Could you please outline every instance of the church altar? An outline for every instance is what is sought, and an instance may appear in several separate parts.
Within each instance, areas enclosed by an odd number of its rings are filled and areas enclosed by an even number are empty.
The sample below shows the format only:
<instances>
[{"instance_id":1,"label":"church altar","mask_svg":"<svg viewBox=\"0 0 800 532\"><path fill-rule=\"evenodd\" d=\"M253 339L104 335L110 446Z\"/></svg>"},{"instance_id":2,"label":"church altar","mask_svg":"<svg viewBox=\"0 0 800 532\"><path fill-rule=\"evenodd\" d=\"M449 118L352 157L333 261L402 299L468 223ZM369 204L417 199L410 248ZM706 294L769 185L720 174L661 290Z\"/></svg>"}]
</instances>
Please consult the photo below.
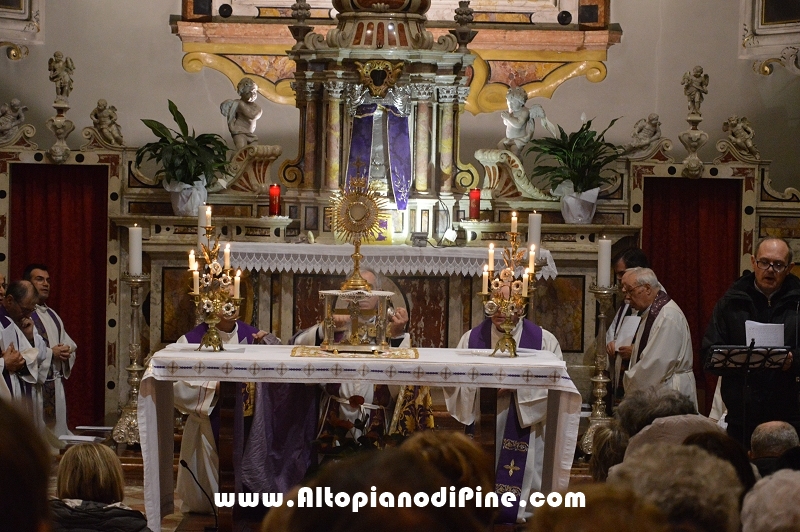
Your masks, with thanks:
<instances>
[{"instance_id":1,"label":"church altar","mask_svg":"<svg viewBox=\"0 0 800 532\"><path fill-rule=\"evenodd\" d=\"M196 344L171 344L153 355L142 381L138 404L138 419L144 468L144 496L148 526L155 532L159 532L162 517L173 512L173 399L172 382L179 380L199 381L216 380L232 381L318 383L357 381L379 384L408 384L433 386L460 385L513 389L533 387L548 390L548 428L545 438L545 456L541 490L546 493L567 488L577 438L581 398L562 361L543 351L520 350L517 358L491 358L476 350L418 348L418 359L315 357L291 357L293 346L242 345L229 348L222 352L196 351Z\"/></svg>"},{"instance_id":2,"label":"church altar","mask_svg":"<svg viewBox=\"0 0 800 532\"><path fill-rule=\"evenodd\" d=\"M352 254L355 248L350 244L289 244L242 242L232 242L231 247L231 262L242 269L259 271L317 273L348 273L352 268ZM486 248L442 247L416 247L404 245L385 246L381 245L362 245L363 264L377 273L394 274L457 275L472 276L479 275L488 258Z\"/></svg>"}]
</instances>

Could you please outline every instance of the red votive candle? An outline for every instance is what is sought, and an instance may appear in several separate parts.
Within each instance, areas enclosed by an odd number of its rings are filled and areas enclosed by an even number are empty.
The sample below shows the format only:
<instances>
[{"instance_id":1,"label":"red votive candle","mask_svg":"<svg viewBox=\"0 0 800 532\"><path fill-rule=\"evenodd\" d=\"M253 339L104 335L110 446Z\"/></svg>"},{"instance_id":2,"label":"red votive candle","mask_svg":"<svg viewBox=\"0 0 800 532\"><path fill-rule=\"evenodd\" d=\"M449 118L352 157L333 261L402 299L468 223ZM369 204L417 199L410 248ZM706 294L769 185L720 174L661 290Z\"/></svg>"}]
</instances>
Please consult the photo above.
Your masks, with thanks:
<instances>
[{"instance_id":1,"label":"red votive candle","mask_svg":"<svg viewBox=\"0 0 800 532\"><path fill-rule=\"evenodd\" d=\"M480 198L481 190L476 188L469 190L469 218L473 220L478 220L480 217Z\"/></svg>"},{"instance_id":2,"label":"red votive candle","mask_svg":"<svg viewBox=\"0 0 800 532\"><path fill-rule=\"evenodd\" d=\"M280 216L280 185L276 184L271 184L269 188L269 216Z\"/></svg>"}]
</instances>

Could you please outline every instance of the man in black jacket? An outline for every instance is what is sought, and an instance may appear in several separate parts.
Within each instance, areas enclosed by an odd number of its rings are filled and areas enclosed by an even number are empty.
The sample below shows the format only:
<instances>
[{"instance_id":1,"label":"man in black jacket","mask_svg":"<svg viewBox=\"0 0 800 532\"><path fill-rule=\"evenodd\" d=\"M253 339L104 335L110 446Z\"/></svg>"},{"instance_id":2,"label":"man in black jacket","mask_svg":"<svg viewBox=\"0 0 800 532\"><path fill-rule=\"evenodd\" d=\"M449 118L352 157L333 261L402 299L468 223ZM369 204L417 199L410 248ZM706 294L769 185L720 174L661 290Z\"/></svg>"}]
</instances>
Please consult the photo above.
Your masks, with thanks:
<instances>
[{"instance_id":1,"label":"man in black jacket","mask_svg":"<svg viewBox=\"0 0 800 532\"><path fill-rule=\"evenodd\" d=\"M737 280L715 306L712 318L703 340L703 352L706 358L714 345L746 345L745 321L750 320L762 323L784 324L783 344L793 349L781 370L757 370L726 373L722 381L722 397L727 409L728 434L748 448L752 432L756 426L766 421L779 420L788 422L796 428L800 427L800 409L798 405L798 393L800 389L800 361L794 360L797 356L800 301L800 279L792 273L792 252L786 241L779 238L769 237L760 241L751 260L753 272L747 273Z\"/></svg>"}]
</instances>

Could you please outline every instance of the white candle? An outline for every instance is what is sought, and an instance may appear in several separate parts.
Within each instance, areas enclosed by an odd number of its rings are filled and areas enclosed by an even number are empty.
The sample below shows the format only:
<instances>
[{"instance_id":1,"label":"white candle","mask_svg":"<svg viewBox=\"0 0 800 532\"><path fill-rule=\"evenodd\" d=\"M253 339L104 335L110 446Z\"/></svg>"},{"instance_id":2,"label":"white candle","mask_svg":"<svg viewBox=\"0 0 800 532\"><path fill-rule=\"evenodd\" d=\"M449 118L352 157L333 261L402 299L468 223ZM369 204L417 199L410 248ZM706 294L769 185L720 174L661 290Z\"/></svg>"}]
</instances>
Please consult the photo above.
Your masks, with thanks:
<instances>
[{"instance_id":1,"label":"white candle","mask_svg":"<svg viewBox=\"0 0 800 532\"><path fill-rule=\"evenodd\" d=\"M207 224L206 209L205 204L199 208L198 211L198 227L200 227L204 228Z\"/></svg>"},{"instance_id":2,"label":"white candle","mask_svg":"<svg viewBox=\"0 0 800 532\"><path fill-rule=\"evenodd\" d=\"M494 244L490 242L489 246L488 255L488 267L490 271L494 271L494 264L495 266L494 259Z\"/></svg>"},{"instance_id":3,"label":"white candle","mask_svg":"<svg viewBox=\"0 0 800 532\"><path fill-rule=\"evenodd\" d=\"M530 246L529 257L529 263L528 267L531 271L535 271L535 254L536 246L535 244Z\"/></svg>"},{"instance_id":4,"label":"white candle","mask_svg":"<svg viewBox=\"0 0 800 532\"><path fill-rule=\"evenodd\" d=\"M241 278L240 277L241 271L239 270L238 269L235 277L234 280L234 298L240 298L240 282Z\"/></svg>"},{"instance_id":5,"label":"white candle","mask_svg":"<svg viewBox=\"0 0 800 532\"><path fill-rule=\"evenodd\" d=\"M207 206L205 210L206 210L206 226L211 226L212 224L211 219L212 221L212 208L211 206Z\"/></svg>"},{"instance_id":6,"label":"white candle","mask_svg":"<svg viewBox=\"0 0 800 532\"><path fill-rule=\"evenodd\" d=\"M488 265L484 265L483 269L482 278L482 293L487 293L488 291Z\"/></svg>"},{"instance_id":7,"label":"white candle","mask_svg":"<svg viewBox=\"0 0 800 532\"><path fill-rule=\"evenodd\" d=\"M135 225L129 229L128 256L129 260L128 267L128 273L131 275L142 275L142 228Z\"/></svg>"},{"instance_id":8,"label":"white candle","mask_svg":"<svg viewBox=\"0 0 800 532\"><path fill-rule=\"evenodd\" d=\"M598 270L597 285L603 287L611 286L610 279L611 239L601 238L598 242Z\"/></svg>"},{"instance_id":9,"label":"white candle","mask_svg":"<svg viewBox=\"0 0 800 532\"><path fill-rule=\"evenodd\" d=\"M197 269L195 265L196 260L195 257L195 252L192 248L189 253L189 270L193 270Z\"/></svg>"},{"instance_id":10,"label":"white candle","mask_svg":"<svg viewBox=\"0 0 800 532\"><path fill-rule=\"evenodd\" d=\"M199 272L196 268L192 271L193 283L193 294L197 295L198 293L199 295Z\"/></svg>"},{"instance_id":11,"label":"white candle","mask_svg":"<svg viewBox=\"0 0 800 532\"><path fill-rule=\"evenodd\" d=\"M511 223L511 232L516 234L517 230L517 225L518 219L517 214L516 212L512 212Z\"/></svg>"},{"instance_id":12,"label":"white candle","mask_svg":"<svg viewBox=\"0 0 800 532\"><path fill-rule=\"evenodd\" d=\"M537 213L535 212L529 215L528 220L528 245L533 244L540 248L541 242L541 233L542 215Z\"/></svg>"},{"instance_id":13,"label":"white candle","mask_svg":"<svg viewBox=\"0 0 800 532\"><path fill-rule=\"evenodd\" d=\"M226 244L224 251L224 268L226 269L230 269L230 244Z\"/></svg>"},{"instance_id":14,"label":"white candle","mask_svg":"<svg viewBox=\"0 0 800 532\"><path fill-rule=\"evenodd\" d=\"M527 297L528 295L528 290L529 278L530 268L526 268L525 273L523 278L522 291L522 297Z\"/></svg>"}]
</instances>

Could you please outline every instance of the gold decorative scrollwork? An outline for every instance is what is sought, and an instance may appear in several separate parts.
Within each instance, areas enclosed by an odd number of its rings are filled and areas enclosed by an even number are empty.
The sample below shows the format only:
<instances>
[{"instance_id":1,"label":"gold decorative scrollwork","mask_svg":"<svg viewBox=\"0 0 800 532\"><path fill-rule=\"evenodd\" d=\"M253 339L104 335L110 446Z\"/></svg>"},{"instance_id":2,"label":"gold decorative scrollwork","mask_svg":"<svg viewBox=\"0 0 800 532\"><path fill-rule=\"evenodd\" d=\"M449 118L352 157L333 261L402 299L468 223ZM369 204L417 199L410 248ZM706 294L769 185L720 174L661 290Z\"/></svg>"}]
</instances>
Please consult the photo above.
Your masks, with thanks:
<instances>
[{"instance_id":1,"label":"gold decorative scrollwork","mask_svg":"<svg viewBox=\"0 0 800 532\"><path fill-rule=\"evenodd\" d=\"M23 45L18 45L15 43L7 41L0 41L0 47L9 47L6 51L7 57L11 60L20 60L28 55L28 48Z\"/></svg>"},{"instance_id":2,"label":"gold decorative scrollwork","mask_svg":"<svg viewBox=\"0 0 800 532\"><path fill-rule=\"evenodd\" d=\"M365 63L355 62L360 78L360 82L367 87L371 95L374 97L382 98L386 96L388 90L394 86L403 70L404 62L391 63L385 60L372 60Z\"/></svg>"}]
</instances>

